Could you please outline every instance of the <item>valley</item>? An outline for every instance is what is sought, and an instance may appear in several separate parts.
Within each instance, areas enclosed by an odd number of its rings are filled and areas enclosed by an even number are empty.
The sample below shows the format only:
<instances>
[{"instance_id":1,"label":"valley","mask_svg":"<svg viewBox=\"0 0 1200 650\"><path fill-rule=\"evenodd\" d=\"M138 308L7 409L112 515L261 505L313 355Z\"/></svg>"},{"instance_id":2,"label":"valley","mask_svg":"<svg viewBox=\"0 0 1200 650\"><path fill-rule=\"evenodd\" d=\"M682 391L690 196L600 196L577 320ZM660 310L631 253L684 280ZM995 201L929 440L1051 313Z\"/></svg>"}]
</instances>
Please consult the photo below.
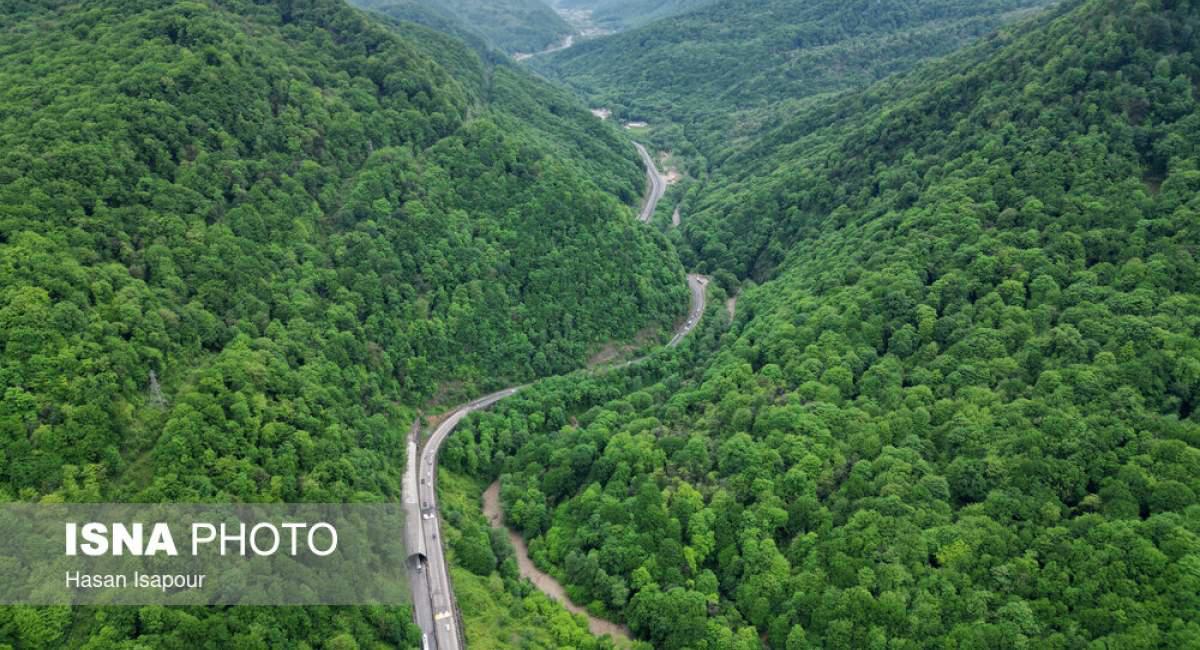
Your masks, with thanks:
<instances>
[{"instance_id":1,"label":"valley","mask_svg":"<svg viewBox=\"0 0 1200 650\"><path fill-rule=\"evenodd\" d=\"M642 144L634 142L634 144L646 170L648 183L647 196L643 202L638 218L642 222L649 223L656 209L666 190L666 180L659 170L655 162Z\"/></svg>"},{"instance_id":2,"label":"valley","mask_svg":"<svg viewBox=\"0 0 1200 650\"><path fill-rule=\"evenodd\" d=\"M338 595L339 606L46 606L22 601L0 607L0 648L302 648L784 650L807 648L1200 648L1200 5L1180 0L555 0L88 0L22 0L0 6L0 501L34 509L62 503L401 504L405 551L387 553L404 575L373 599L321 585L303 596ZM253 587L262 598L300 593L270 581ZM45 569L8 558L4 571L19 578Z\"/></svg>"}]
</instances>

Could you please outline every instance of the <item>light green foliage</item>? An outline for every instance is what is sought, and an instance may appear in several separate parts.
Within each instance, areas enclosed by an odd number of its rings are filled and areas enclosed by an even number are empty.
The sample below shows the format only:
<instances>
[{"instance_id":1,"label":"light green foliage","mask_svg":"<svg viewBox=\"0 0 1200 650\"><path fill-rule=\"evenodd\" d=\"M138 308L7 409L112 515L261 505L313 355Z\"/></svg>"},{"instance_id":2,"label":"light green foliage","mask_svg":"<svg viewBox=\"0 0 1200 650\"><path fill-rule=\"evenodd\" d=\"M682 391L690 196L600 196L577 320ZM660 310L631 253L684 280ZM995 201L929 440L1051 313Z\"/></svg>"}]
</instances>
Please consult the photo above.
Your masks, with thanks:
<instances>
[{"instance_id":1,"label":"light green foliage","mask_svg":"<svg viewBox=\"0 0 1200 650\"><path fill-rule=\"evenodd\" d=\"M576 367L596 343L631 336L646 323L671 319L684 302L679 270L666 265L668 248L636 227L619 199L635 199L639 172L623 142L567 99L509 67L491 73L491 103L482 98L483 63L461 44L455 50L462 83L409 42L331 2L288 13L255 5L158 5L148 2L46 8L9 27L2 90L5 104L39 103L39 111L6 111L2 126L0 343L4 348L5 482L12 491L51 492L62 484L61 464L101 465L106 478L108 494L163 499L222 497L325 500L396 493L394 463L410 405L431 394L439 382L515 379ZM583 126L580 138L562 139L575 122ZM151 371L161 384L162 400L149 388ZM243 21L261 31L251 42Z\"/></svg>"}]
</instances>

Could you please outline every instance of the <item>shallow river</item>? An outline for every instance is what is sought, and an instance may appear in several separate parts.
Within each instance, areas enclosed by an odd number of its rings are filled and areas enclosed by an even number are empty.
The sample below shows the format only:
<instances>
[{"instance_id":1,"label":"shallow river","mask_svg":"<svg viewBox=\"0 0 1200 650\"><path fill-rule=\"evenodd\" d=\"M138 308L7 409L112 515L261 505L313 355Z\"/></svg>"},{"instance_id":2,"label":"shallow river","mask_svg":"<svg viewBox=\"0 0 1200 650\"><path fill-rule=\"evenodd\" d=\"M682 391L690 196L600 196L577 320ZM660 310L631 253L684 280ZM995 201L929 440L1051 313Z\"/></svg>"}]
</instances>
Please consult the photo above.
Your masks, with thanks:
<instances>
[{"instance_id":1,"label":"shallow river","mask_svg":"<svg viewBox=\"0 0 1200 650\"><path fill-rule=\"evenodd\" d=\"M626 627L591 615L583 608L576 605L567 597L565 590L553 577L537 568L530 559L526 545L522 537L514 531L506 528L511 542L515 550L520 575L528 579L539 589L551 598L563 604L567 610L587 617L589 631L598 636L609 634L616 640L631 638L630 630ZM483 512L492 526L498 528L504 527L503 517L499 501L500 484L497 480L489 486L483 494Z\"/></svg>"}]
</instances>

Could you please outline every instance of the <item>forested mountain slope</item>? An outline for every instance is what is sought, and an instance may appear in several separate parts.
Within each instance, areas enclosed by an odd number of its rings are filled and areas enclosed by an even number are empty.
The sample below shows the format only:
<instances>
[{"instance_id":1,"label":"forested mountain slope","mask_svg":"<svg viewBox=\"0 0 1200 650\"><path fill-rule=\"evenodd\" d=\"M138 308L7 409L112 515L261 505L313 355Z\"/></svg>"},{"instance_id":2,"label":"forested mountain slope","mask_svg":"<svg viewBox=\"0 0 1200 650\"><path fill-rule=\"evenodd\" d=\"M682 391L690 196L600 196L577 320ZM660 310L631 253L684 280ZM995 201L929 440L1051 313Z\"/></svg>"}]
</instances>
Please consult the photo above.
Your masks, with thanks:
<instances>
[{"instance_id":1,"label":"forested mountain slope","mask_svg":"<svg viewBox=\"0 0 1200 650\"><path fill-rule=\"evenodd\" d=\"M568 160L603 190L619 197L622 202L631 203L641 198L644 171L628 155L627 142L616 137L614 126L596 121L591 114L581 110L578 99L566 90L524 70L506 56L478 41L464 41L457 32L431 28L402 19L389 20L389 28L426 53L460 82L471 101L488 105L491 110L489 117L502 129L520 133L526 143L536 142L541 150L552 152Z\"/></svg>"},{"instance_id":2,"label":"forested mountain slope","mask_svg":"<svg viewBox=\"0 0 1200 650\"><path fill-rule=\"evenodd\" d=\"M775 266L773 280L745 290L731 331L718 339L716 306L706 315L706 331L681 353L615 377L546 382L470 422L445 451L445 461L485 478L501 476L506 517L527 536L532 555L568 584L574 599L623 622L656 647L802 648L1035 647L1187 648L1200 646L1200 344L1200 122L1200 6L1190 2L1086 0L918 73L845 99L834 113L814 113L772 135L742 183L717 198L689 236L703 239L701 262L738 271Z\"/></svg>"},{"instance_id":3,"label":"forested mountain slope","mask_svg":"<svg viewBox=\"0 0 1200 650\"><path fill-rule=\"evenodd\" d=\"M403 439L416 407L449 380L465 389L577 367L596 345L674 320L687 304L683 275L664 241L636 226L629 207L641 194L643 174L628 143L573 102L516 69L491 70L465 47L413 26L407 36L333 0L299 2L56 1L4 4L0 21L0 499L327 501L398 497ZM160 645L203 638L208 644L325 645L339 633L406 645L409 611L294 610L284 613L160 610L126 611L0 608L0 643L77 645L93 634Z\"/></svg>"},{"instance_id":4,"label":"forested mountain slope","mask_svg":"<svg viewBox=\"0 0 1200 650\"><path fill-rule=\"evenodd\" d=\"M397 21L414 23L453 37L469 45L484 57L491 53L495 59L502 55L499 47L480 31L469 26L453 13L439 3L420 0L356 0L352 5Z\"/></svg>"},{"instance_id":5,"label":"forested mountain slope","mask_svg":"<svg viewBox=\"0 0 1200 650\"><path fill-rule=\"evenodd\" d=\"M953 51L973 39L989 33L1021 12L1048 4L1048 0L990 0L965 2L961 0L718 0L694 10L626 32L586 42L531 62L543 73L572 85L595 105L612 107L618 116L679 124L683 129L669 144L684 152L695 148L710 158L733 137L754 133L764 124L772 124L794 113L794 102L807 97L861 87L892 73L909 69L919 61Z\"/></svg>"},{"instance_id":6,"label":"forested mountain slope","mask_svg":"<svg viewBox=\"0 0 1200 650\"><path fill-rule=\"evenodd\" d=\"M539 0L354 0L351 4L430 26L436 29L457 31L460 27L454 23L482 36L491 44L507 53L539 51L559 41L572 31L569 25L548 5Z\"/></svg>"}]
</instances>

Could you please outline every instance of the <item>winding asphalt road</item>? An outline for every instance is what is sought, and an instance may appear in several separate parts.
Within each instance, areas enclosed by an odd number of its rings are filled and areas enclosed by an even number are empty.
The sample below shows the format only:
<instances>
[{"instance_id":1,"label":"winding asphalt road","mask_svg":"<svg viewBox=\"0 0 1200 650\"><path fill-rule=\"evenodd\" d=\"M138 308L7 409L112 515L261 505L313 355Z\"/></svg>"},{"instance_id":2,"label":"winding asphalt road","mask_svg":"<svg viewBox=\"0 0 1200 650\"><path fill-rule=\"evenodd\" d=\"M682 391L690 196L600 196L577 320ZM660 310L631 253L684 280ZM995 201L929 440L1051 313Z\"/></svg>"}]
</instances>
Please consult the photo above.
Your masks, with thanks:
<instances>
[{"instance_id":1,"label":"winding asphalt road","mask_svg":"<svg viewBox=\"0 0 1200 650\"><path fill-rule=\"evenodd\" d=\"M647 171L647 176L649 183L649 191L638 218L641 222L649 223L659 202L665 193L666 189L666 179L661 174L649 153L643 145L635 142L634 145L638 152Z\"/></svg>"},{"instance_id":2,"label":"winding asphalt road","mask_svg":"<svg viewBox=\"0 0 1200 650\"><path fill-rule=\"evenodd\" d=\"M706 290L708 278L698 274L688 274L687 279L691 293L690 308L687 320L676 332L667 347L676 347L699 322L704 311Z\"/></svg>"},{"instance_id":3,"label":"winding asphalt road","mask_svg":"<svg viewBox=\"0 0 1200 650\"><path fill-rule=\"evenodd\" d=\"M493 393L461 406L440 423L424 446L416 470L419 475L418 493L420 504L419 516L415 520L410 516L405 524L420 527L426 557L417 559L411 571L424 575L424 581L414 578L414 606L417 623L421 626L427 648L451 650L463 647L461 625L451 587L437 512L436 472L437 456L444 441L464 417L473 411L486 408L497 402L514 394L525 386L518 386ZM424 608L430 612L423 622L421 612Z\"/></svg>"},{"instance_id":4,"label":"winding asphalt road","mask_svg":"<svg viewBox=\"0 0 1200 650\"><path fill-rule=\"evenodd\" d=\"M575 43L576 34L569 34L560 41L540 51L531 53L515 53L511 56L517 61L523 61L533 57L552 53L564 50L572 47Z\"/></svg>"},{"instance_id":5,"label":"winding asphalt road","mask_svg":"<svg viewBox=\"0 0 1200 650\"><path fill-rule=\"evenodd\" d=\"M420 443L418 422L410 430L408 444L408 460L403 480L405 494L406 524L405 538L409 553L408 564L414 607L414 617L423 634L423 650L457 650L464 647L462 622L453 594L443 545L437 506L436 476L437 458L441 446L462 419L474 411L484 409L523 390L524 385L495 392L462 405L441 421L423 447ZM675 347L698 325L705 308L705 290L708 279L702 275L688 274L687 279L691 295L690 308L686 320L678 326L668 346ZM652 190L643 207L641 221L648 221L665 189L665 184L644 147L634 143L647 167ZM623 367L642 360L638 359L616 367Z\"/></svg>"}]
</instances>

